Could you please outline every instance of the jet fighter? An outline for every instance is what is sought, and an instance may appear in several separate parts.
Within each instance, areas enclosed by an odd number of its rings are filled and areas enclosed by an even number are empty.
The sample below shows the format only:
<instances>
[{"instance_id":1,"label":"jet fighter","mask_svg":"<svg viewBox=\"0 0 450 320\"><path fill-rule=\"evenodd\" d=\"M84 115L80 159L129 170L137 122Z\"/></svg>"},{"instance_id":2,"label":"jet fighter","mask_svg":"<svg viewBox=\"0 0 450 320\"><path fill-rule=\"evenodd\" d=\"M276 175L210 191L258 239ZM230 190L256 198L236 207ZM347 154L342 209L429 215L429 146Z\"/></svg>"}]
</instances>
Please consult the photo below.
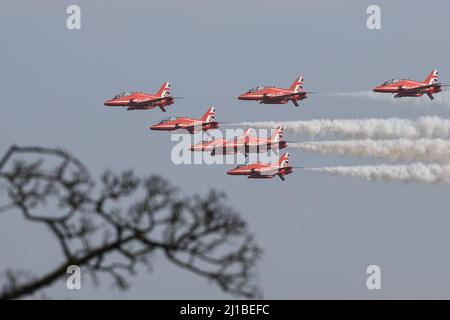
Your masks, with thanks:
<instances>
[{"instance_id":1,"label":"jet fighter","mask_svg":"<svg viewBox=\"0 0 450 320\"><path fill-rule=\"evenodd\" d=\"M213 155L220 154L234 154L240 152L242 152L246 154L256 152L265 152L269 150L283 149L287 147L287 143L283 138L283 128L279 125L269 139L267 138L256 137L252 135L251 129L245 130L243 136L228 140L222 138L208 141L204 141L191 147L190 151L204 151L209 152Z\"/></svg>"},{"instance_id":2,"label":"jet fighter","mask_svg":"<svg viewBox=\"0 0 450 320\"><path fill-rule=\"evenodd\" d=\"M257 101L261 104L285 104L290 101L297 107L299 106L298 101L306 99L309 92L303 91L303 76L301 76L296 79L288 89L279 88L274 86L258 86L251 89L237 98L240 100L252 100Z\"/></svg>"},{"instance_id":3,"label":"jet fighter","mask_svg":"<svg viewBox=\"0 0 450 320\"><path fill-rule=\"evenodd\" d=\"M270 179L277 175L282 181L286 181L284 176L293 172L293 167L289 165L289 153L286 153L281 156L279 160L276 164L267 163L260 163L246 164L240 165L235 168L228 171L227 174L230 175L244 175L251 179Z\"/></svg>"},{"instance_id":4,"label":"jet fighter","mask_svg":"<svg viewBox=\"0 0 450 320\"><path fill-rule=\"evenodd\" d=\"M438 81L438 70L434 69L423 82L406 79L392 79L385 82L381 85L373 89L374 92L387 93L391 93L395 94L394 98L407 97L419 97L425 94L432 100L434 99L433 94L440 92L442 90L442 86L446 86L439 82Z\"/></svg>"},{"instance_id":5,"label":"jet fighter","mask_svg":"<svg viewBox=\"0 0 450 320\"><path fill-rule=\"evenodd\" d=\"M201 119L195 119L189 118L185 116L179 117L170 117L150 127L151 130L162 131L174 131L178 129L183 129L187 130L192 134L196 132L202 131L206 131L210 129L215 129L219 128L219 122L215 121L215 107L210 107Z\"/></svg>"},{"instance_id":6,"label":"jet fighter","mask_svg":"<svg viewBox=\"0 0 450 320\"><path fill-rule=\"evenodd\" d=\"M166 111L166 107L174 103L174 99L177 98L170 95L170 82L165 82L156 94L152 94L144 93L139 91L135 92L124 92L117 95L113 98L104 102L104 106L117 106L128 107L127 110L146 110L153 109L158 107L164 112Z\"/></svg>"}]
</instances>

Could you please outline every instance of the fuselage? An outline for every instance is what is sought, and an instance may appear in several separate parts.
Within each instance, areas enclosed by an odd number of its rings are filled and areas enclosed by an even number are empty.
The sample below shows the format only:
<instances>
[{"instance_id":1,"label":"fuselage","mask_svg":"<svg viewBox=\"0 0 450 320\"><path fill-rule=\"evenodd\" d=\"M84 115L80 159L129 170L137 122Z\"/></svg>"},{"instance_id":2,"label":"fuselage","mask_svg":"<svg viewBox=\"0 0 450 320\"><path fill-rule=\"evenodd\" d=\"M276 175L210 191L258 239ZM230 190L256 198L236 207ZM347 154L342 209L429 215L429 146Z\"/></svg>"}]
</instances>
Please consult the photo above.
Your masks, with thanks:
<instances>
[{"instance_id":1,"label":"fuselage","mask_svg":"<svg viewBox=\"0 0 450 320\"><path fill-rule=\"evenodd\" d=\"M276 141L269 139L254 137L244 137L242 138L237 138L228 140L222 139L218 139L211 141L202 142L198 144L191 147L191 151L201 151L214 152L214 154L234 154L238 152L249 153L258 152L265 152L269 150L283 149L287 147L287 141Z\"/></svg>"},{"instance_id":2,"label":"fuselage","mask_svg":"<svg viewBox=\"0 0 450 320\"><path fill-rule=\"evenodd\" d=\"M211 152L216 148L218 148L222 146L227 145L227 140L225 139L220 138L210 141L204 141L193 146L191 146L190 150L193 151L202 151Z\"/></svg>"},{"instance_id":3,"label":"fuselage","mask_svg":"<svg viewBox=\"0 0 450 320\"><path fill-rule=\"evenodd\" d=\"M395 93L399 96L421 96L424 94L432 94L440 92L442 90L440 85L430 86L425 82L415 81L407 79L403 79L395 80L395 79L386 82L378 86L373 89L374 92L385 93ZM418 87L417 91L413 91ZM420 88L424 86L426 88Z\"/></svg>"},{"instance_id":4,"label":"fuselage","mask_svg":"<svg viewBox=\"0 0 450 320\"><path fill-rule=\"evenodd\" d=\"M220 128L218 122L214 121L210 122L205 122L199 119L194 119L186 117L179 117L177 118L172 118L166 119L157 124L150 127L151 130L162 131L172 131L180 129L185 129L191 132L203 131Z\"/></svg>"},{"instance_id":5,"label":"fuselage","mask_svg":"<svg viewBox=\"0 0 450 320\"><path fill-rule=\"evenodd\" d=\"M170 105L174 103L174 100L172 96L161 97L157 95L144 93L140 92L125 92L115 96L115 97L104 102L104 106L113 106L128 107L131 109L152 109L158 107L162 107Z\"/></svg>"},{"instance_id":6,"label":"fuselage","mask_svg":"<svg viewBox=\"0 0 450 320\"><path fill-rule=\"evenodd\" d=\"M242 165L232 169L227 172L228 175L247 176L250 178L272 178L279 174L283 175L287 175L293 172L293 168L288 166L284 167L280 167L279 165L268 164L258 163L253 164ZM269 172L266 175L265 172Z\"/></svg>"},{"instance_id":7,"label":"fuselage","mask_svg":"<svg viewBox=\"0 0 450 320\"><path fill-rule=\"evenodd\" d=\"M269 86L261 86L252 89L240 95L238 98L240 100L259 101L260 103L271 104L285 104L293 100L302 100L306 98L306 92L296 92L293 90ZM277 99L277 96L284 96L286 95L291 95L287 98Z\"/></svg>"}]
</instances>

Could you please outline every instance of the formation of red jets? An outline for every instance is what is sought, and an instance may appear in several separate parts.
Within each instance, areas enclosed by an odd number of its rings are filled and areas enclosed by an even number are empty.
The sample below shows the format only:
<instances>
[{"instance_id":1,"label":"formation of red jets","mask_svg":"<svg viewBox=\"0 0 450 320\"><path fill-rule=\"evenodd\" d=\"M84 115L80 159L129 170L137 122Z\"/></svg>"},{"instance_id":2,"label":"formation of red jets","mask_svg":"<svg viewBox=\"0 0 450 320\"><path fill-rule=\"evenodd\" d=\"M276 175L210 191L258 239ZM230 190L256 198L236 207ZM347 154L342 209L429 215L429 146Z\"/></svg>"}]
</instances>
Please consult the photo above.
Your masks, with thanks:
<instances>
[{"instance_id":1,"label":"formation of red jets","mask_svg":"<svg viewBox=\"0 0 450 320\"><path fill-rule=\"evenodd\" d=\"M253 136L251 129L247 129L242 136L227 140L221 138L204 142L191 146L190 151L210 152L211 155L226 155L241 152L245 154L256 152L266 152L270 150L281 150L288 146L283 137L283 127L277 127L271 137L267 138ZM139 91L123 92L104 102L104 106L114 106L127 107L127 110L147 110L159 107L164 113L168 106L173 104L178 97L171 96L170 83L166 81L155 94L144 93ZM239 100L257 101L261 104L285 104L292 102L297 108L301 100L306 99L311 92L303 91L303 77L299 76L289 88L281 88L273 86L257 86L240 95ZM434 94L441 92L444 85L438 81L438 72L435 68L424 81L416 81L408 79L391 79L374 88L373 92L395 94L393 98L408 97L419 97L425 94L432 100ZM215 119L215 108L211 106L200 119L185 117L169 117L150 127L151 130L160 131L174 131L182 128L192 134L203 131L219 128L219 123ZM243 175L253 179L269 179L277 176L284 181L284 176L293 172L294 167L289 165L289 153L284 153L276 164L259 162L241 165L227 172L230 175Z\"/></svg>"}]
</instances>

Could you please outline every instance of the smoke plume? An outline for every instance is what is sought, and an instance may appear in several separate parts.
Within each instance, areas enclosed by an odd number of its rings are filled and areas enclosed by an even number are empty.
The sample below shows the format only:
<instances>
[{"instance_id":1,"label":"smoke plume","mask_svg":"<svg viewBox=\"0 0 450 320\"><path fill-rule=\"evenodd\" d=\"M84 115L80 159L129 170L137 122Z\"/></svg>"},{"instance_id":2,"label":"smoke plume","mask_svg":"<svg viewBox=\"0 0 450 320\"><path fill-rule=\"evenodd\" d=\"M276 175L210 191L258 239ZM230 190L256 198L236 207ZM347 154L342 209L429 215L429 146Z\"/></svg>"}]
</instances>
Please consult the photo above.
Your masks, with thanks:
<instances>
[{"instance_id":1,"label":"smoke plume","mask_svg":"<svg viewBox=\"0 0 450 320\"><path fill-rule=\"evenodd\" d=\"M354 166L341 166L317 168L307 168L303 170L327 173L337 175L349 176L363 178L367 179L371 181L377 180L386 181L401 181L406 183L411 182L434 183L450 183L450 166L448 165L443 166L436 164L432 164L414 163L416 164L404 165L376 165Z\"/></svg>"},{"instance_id":2,"label":"smoke plume","mask_svg":"<svg viewBox=\"0 0 450 320\"><path fill-rule=\"evenodd\" d=\"M315 152L319 152L323 154L330 154L345 155L361 157L370 157L394 160L400 160L409 161L413 160L420 161L431 161L445 163L450 163L450 141L441 139L423 139L413 140L407 139L385 140L375 140L366 139L362 140L326 141L305 142L297 143L289 143L289 147L296 148L307 151Z\"/></svg>"},{"instance_id":3,"label":"smoke plume","mask_svg":"<svg viewBox=\"0 0 450 320\"><path fill-rule=\"evenodd\" d=\"M283 125L285 131L309 136L313 137L318 136L339 136L347 138L370 139L391 139L404 138L409 139L432 138L450 138L450 120L434 116L428 116L413 120L396 118L382 119L338 119L334 120L326 119L322 119L303 121L288 121L276 122L272 121L264 122L247 122L232 124L232 126L266 128L273 128L279 125Z\"/></svg>"}]
</instances>

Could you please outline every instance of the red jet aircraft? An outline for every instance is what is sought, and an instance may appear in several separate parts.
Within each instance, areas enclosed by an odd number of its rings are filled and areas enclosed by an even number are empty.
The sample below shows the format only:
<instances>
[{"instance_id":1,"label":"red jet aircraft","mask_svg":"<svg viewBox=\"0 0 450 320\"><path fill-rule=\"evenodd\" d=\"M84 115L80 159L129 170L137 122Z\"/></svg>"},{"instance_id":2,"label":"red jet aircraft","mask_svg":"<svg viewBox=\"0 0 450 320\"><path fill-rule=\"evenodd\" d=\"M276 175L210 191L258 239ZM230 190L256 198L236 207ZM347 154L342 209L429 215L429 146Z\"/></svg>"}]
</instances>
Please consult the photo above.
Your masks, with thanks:
<instances>
[{"instance_id":1,"label":"red jet aircraft","mask_svg":"<svg viewBox=\"0 0 450 320\"><path fill-rule=\"evenodd\" d=\"M272 86L258 86L249 90L249 91L243 94L238 97L239 100L253 100L258 101L262 104L286 104L291 100L296 107L300 106L297 101L302 100L307 98L307 92L303 91L303 77L301 76L294 81L289 89L285 89Z\"/></svg>"},{"instance_id":2,"label":"red jet aircraft","mask_svg":"<svg viewBox=\"0 0 450 320\"><path fill-rule=\"evenodd\" d=\"M170 96L170 82L165 82L156 94L151 94L140 92L124 92L115 96L115 97L109 100L105 101L104 106L117 106L128 107L127 111L128 110L144 110L153 109L159 107L164 113L166 107L174 103L175 97Z\"/></svg>"},{"instance_id":3,"label":"red jet aircraft","mask_svg":"<svg viewBox=\"0 0 450 320\"><path fill-rule=\"evenodd\" d=\"M373 89L374 92L389 93L395 93L395 98L406 97L418 97L426 94L431 100L434 99L433 94L440 92L443 85L442 83L438 82L438 72L435 68L428 76L424 82L419 81L415 81L407 79L392 79L385 82L381 85Z\"/></svg>"},{"instance_id":4,"label":"red jet aircraft","mask_svg":"<svg viewBox=\"0 0 450 320\"><path fill-rule=\"evenodd\" d=\"M187 130L192 134L196 132L209 130L210 129L216 129L219 127L219 123L215 119L215 107L210 107L201 119L194 119L183 116L184 117L170 117L150 127L151 130L164 131L173 131L179 129L183 129Z\"/></svg>"},{"instance_id":5,"label":"red jet aircraft","mask_svg":"<svg viewBox=\"0 0 450 320\"><path fill-rule=\"evenodd\" d=\"M282 149L287 147L287 142L283 140L283 128L278 126L270 138L266 138L254 137L251 133L251 129L245 130L243 136L228 140L223 139L219 139L208 141L204 141L191 147L190 151L204 151L211 152L211 155L222 154L234 154L238 152L244 152L246 155L251 152L265 152L272 149Z\"/></svg>"},{"instance_id":6,"label":"red jet aircraft","mask_svg":"<svg viewBox=\"0 0 450 320\"><path fill-rule=\"evenodd\" d=\"M293 172L293 167L289 166L288 162L289 160L289 154L285 152L280 158L277 164L266 163L257 163L240 165L235 168L228 171L227 174L230 175L245 175L252 179L269 179L275 176L279 176L281 180L286 181L284 176Z\"/></svg>"}]
</instances>

